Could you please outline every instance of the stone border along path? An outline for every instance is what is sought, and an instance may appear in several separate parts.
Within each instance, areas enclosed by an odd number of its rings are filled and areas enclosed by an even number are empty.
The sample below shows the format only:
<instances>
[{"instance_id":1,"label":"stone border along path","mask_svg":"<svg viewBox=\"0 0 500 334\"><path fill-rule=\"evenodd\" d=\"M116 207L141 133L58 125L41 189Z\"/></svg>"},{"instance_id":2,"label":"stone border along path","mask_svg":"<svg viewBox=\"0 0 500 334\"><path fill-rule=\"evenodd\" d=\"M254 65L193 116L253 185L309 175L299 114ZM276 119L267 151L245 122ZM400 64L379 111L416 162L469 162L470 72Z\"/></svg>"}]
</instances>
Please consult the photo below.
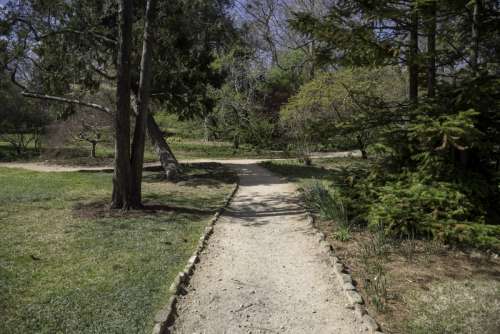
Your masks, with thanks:
<instances>
[{"instance_id":1,"label":"stone border along path","mask_svg":"<svg viewBox=\"0 0 500 334\"><path fill-rule=\"evenodd\" d=\"M357 317L362 319L369 331L375 334L383 334L378 324L374 318L369 315L364 305L362 297L357 291L356 287L354 286L352 277L345 269L344 265L334 254L333 247L326 240L325 234L317 229L314 217L309 211L308 216L310 223L316 230L317 237L319 242L326 250L330 255L330 261L335 270L335 273L339 282L348 298L351 303L348 307L354 309Z\"/></svg>"},{"instance_id":2,"label":"stone border along path","mask_svg":"<svg viewBox=\"0 0 500 334\"><path fill-rule=\"evenodd\" d=\"M178 274L168 290L172 295L167 303L156 315L154 319L155 324L152 332L153 334L168 333L168 327L172 325L175 319L175 316L177 297L182 291L185 285L189 284L189 279L194 274L195 264L199 262L199 256L206 246L206 245L211 234L213 233L214 225L224 211L229 205L232 199L238 190L239 186L239 178L231 194L226 198L225 203L215 214L204 231L203 235L200 237L197 248L194 253L190 258L183 271Z\"/></svg>"},{"instance_id":3,"label":"stone border along path","mask_svg":"<svg viewBox=\"0 0 500 334\"><path fill-rule=\"evenodd\" d=\"M185 270L172 285L172 292L176 293L165 310L157 318L154 334L173 333L197 334L250 333L379 333L375 320L366 314L361 296L356 292L350 275L344 273L344 266L331 253L331 247L325 240L325 236L314 228L313 218L301 205L294 185L276 176L259 165L235 162L231 165L237 171L240 178L240 186L231 203L219 218L216 225L209 227L209 232L202 238L204 246L198 257L192 257ZM198 259L197 271L192 271ZM205 242L211 233L210 243Z\"/></svg>"}]
</instances>

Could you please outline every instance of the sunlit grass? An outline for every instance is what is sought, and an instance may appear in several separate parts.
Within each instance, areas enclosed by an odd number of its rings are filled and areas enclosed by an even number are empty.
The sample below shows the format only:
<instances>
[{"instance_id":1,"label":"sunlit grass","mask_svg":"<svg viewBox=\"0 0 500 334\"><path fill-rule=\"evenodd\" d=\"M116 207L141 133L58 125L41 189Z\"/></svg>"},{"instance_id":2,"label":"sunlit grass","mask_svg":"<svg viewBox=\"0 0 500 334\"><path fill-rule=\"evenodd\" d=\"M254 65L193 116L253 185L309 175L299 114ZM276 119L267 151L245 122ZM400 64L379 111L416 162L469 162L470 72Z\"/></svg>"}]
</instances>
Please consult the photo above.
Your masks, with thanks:
<instances>
[{"instance_id":1,"label":"sunlit grass","mask_svg":"<svg viewBox=\"0 0 500 334\"><path fill-rule=\"evenodd\" d=\"M195 247L198 239L213 211L222 204L233 185L215 179L209 184L171 184L164 182L153 173L145 175L144 194L148 203L193 208L193 211L179 210L124 214L97 214L92 212L96 207L87 203L106 203L110 196L111 174L99 173L40 173L0 168L0 312L0 333L147 333L151 331L153 316L168 299L168 288L178 271L182 269Z\"/></svg>"}]
</instances>

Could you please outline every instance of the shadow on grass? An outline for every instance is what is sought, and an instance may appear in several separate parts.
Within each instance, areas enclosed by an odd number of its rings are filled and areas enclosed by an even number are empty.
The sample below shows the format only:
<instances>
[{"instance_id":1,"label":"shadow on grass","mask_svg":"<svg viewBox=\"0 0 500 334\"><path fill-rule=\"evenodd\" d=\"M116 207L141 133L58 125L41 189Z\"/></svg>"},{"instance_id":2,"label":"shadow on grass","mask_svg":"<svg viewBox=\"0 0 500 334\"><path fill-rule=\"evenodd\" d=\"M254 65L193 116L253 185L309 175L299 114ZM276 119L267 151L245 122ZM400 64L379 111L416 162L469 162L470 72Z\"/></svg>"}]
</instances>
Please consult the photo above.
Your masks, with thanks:
<instances>
[{"instance_id":1,"label":"shadow on grass","mask_svg":"<svg viewBox=\"0 0 500 334\"><path fill-rule=\"evenodd\" d=\"M180 165L181 172L178 178L172 183L183 183L183 185L196 187L202 185L212 187L218 187L222 184L227 184L236 183L238 177L231 169L219 163L184 163ZM144 168L143 182L148 183L152 183L165 180L165 175L161 166L150 166Z\"/></svg>"},{"instance_id":2,"label":"shadow on grass","mask_svg":"<svg viewBox=\"0 0 500 334\"><path fill-rule=\"evenodd\" d=\"M137 209L126 211L110 209L109 203L106 199L87 203L78 203L73 206L73 214L75 217L87 219L116 218L137 218L144 217L145 215L149 216L162 215L166 213L192 214L193 215L208 215L213 214L216 210L204 209L200 209L191 207L170 205L146 202L142 209Z\"/></svg>"},{"instance_id":3,"label":"shadow on grass","mask_svg":"<svg viewBox=\"0 0 500 334\"><path fill-rule=\"evenodd\" d=\"M35 158L39 156L39 152L33 148L29 147L24 150L19 154L14 147L6 143L1 142L0 145L0 162L5 162L24 161L28 161Z\"/></svg>"}]
</instances>

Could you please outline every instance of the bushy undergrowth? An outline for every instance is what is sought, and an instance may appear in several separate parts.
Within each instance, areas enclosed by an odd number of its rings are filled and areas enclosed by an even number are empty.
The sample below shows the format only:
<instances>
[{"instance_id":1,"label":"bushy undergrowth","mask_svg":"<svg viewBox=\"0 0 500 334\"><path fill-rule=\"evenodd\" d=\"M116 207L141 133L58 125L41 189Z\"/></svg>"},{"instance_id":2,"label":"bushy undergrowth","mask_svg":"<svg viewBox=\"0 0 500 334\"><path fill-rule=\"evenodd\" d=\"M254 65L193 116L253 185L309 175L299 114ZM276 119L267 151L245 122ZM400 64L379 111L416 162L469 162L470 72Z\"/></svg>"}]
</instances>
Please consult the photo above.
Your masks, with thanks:
<instances>
[{"instance_id":1,"label":"bushy undergrowth","mask_svg":"<svg viewBox=\"0 0 500 334\"><path fill-rule=\"evenodd\" d=\"M344 226L347 222L347 217L346 210L342 201L342 200L337 192L325 182L316 181L304 186L303 191L304 201L309 208L320 213L321 217L328 220L334 220L339 224Z\"/></svg>"},{"instance_id":2,"label":"bushy undergrowth","mask_svg":"<svg viewBox=\"0 0 500 334\"><path fill-rule=\"evenodd\" d=\"M304 201L309 209L313 211L318 212L323 219L336 222L336 231L334 235L335 238L341 241L348 241L351 237L349 220L345 206L339 192L335 191L333 187L329 186L326 182L315 181L306 185L302 190Z\"/></svg>"},{"instance_id":3,"label":"bushy undergrowth","mask_svg":"<svg viewBox=\"0 0 500 334\"><path fill-rule=\"evenodd\" d=\"M500 223L494 214L495 193L492 189L496 181L487 183L485 179L473 174L467 177L455 178L435 177L424 171L399 171L390 165L391 161L337 160L333 161L327 160L314 161L314 166L304 166L295 161L262 163L265 167L277 173L287 175L290 179L301 183L305 202L309 208L327 220L335 221L335 237L340 240L349 240L352 227L361 228L368 226L371 230L378 230L381 226L387 236L393 238L411 239L428 238L454 245L478 248L500 252Z\"/></svg>"},{"instance_id":4,"label":"bushy undergrowth","mask_svg":"<svg viewBox=\"0 0 500 334\"><path fill-rule=\"evenodd\" d=\"M378 183L369 178L362 180L348 192L356 198L361 199L361 203L350 201L358 220L366 221L369 227L374 228L382 225L388 235L406 238L416 236L436 238L450 243L500 251L500 225L486 225L486 211L485 204L481 205L458 183L433 180L429 180L418 173L405 173L400 175L386 177L384 181Z\"/></svg>"},{"instance_id":5,"label":"bushy undergrowth","mask_svg":"<svg viewBox=\"0 0 500 334\"><path fill-rule=\"evenodd\" d=\"M388 233L407 236L417 232L422 232L435 223L446 223L450 224L463 223L475 218L477 222L485 220L483 216L473 216L474 206L467 197L456 185L445 182L422 182L417 175L413 174L394 181L390 181L375 190L377 200L372 203L367 214L367 220L371 226L383 224Z\"/></svg>"},{"instance_id":6,"label":"bushy undergrowth","mask_svg":"<svg viewBox=\"0 0 500 334\"><path fill-rule=\"evenodd\" d=\"M433 238L449 243L462 246L469 246L496 251L500 251L500 225L488 224L487 213L490 199L481 200L480 191L474 192L471 185L432 178L421 172L387 173L375 163L370 169L348 168L336 172L336 181L332 182L325 179L308 183L303 187L304 199L309 208L319 213L322 218L336 222L339 239L349 240L349 227L353 225L366 225L374 231L381 227L389 237L412 238L418 237ZM468 181L477 183L481 181L476 179Z\"/></svg>"}]
</instances>

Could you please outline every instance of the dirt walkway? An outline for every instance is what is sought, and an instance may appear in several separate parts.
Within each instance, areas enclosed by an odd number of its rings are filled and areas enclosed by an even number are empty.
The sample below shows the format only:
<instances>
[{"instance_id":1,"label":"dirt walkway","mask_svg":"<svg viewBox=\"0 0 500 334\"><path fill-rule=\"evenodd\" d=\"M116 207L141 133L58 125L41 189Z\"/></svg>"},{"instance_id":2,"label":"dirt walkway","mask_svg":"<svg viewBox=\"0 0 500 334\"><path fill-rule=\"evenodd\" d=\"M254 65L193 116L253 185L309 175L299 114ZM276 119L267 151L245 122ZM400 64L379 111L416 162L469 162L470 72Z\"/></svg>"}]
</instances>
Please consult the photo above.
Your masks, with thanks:
<instances>
[{"instance_id":1,"label":"dirt walkway","mask_svg":"<svg viewBox=\"0 0 500 334\"><path fill-rule=\"evenodd\" d=\"M320 246L296 196L296 190L292 184L283 181L255 164L233 164L241 178L241 186L230 207L215 226L215 230L192 278L186 295L180 298L178 305L179 316L174 325L174 333L190 334L195 333L213 334L232 333L358 333L364 331L362 324L358 322L353 311L347 308L348 302L338 284L324 248Z\"/></svg>"},{"instance_id":2,"label":"dirt walkway","mask_svg":"<svg viewBox=\"0 0 500 334\"><path fill-rule=\"evenodd\" d=\"M40 162L0 162L0 167L25 169L27 170L43 172L70 172L93 171L103 171L101 170L111 171L113 167L111 166L98 166L94 167L84 166L72 166L58 165ZM249 164L272 160L287 160L285 159L187 159L179 161L182 163L206 163L213 162L235 164ZM336 152L314 153L310 156L314 159L319 158L355 157L359 157L361 152L355 151L346 151L344 152ZM159 163L152 162L154 163L145 163L143 167L155 167L160 166Z\"/></svg>"}]
</instances>

